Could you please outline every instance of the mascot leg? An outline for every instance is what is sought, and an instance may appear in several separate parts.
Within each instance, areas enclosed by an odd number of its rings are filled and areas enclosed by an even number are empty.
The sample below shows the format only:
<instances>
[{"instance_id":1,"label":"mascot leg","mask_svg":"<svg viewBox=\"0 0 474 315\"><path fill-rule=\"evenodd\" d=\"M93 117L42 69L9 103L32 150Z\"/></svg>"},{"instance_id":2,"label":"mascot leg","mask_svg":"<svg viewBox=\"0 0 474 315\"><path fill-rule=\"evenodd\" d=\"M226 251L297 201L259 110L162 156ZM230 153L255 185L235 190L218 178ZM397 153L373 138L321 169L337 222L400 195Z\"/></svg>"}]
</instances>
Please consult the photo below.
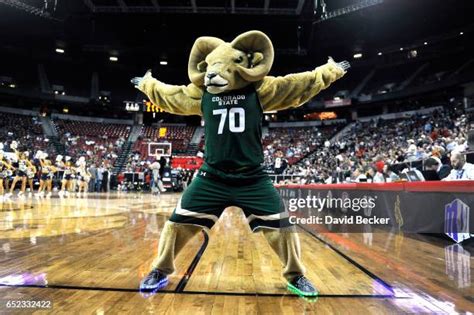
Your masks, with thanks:
<instances>
[{"instance_id":1,"label":"mascot leg","mask_svg":"<svg viewBox=\"0 0 474 315\"><path fill-rule=\"evenodd\" d=\"M262 175L262 179L255 182L248 186L244 186L235 188L235 199L238 200L238 207L242 208L252 231L262 231L269 244L278 256L283 264L283 275L287 282L289 290L302 296L316 296L318 292L311 283L309 279L304 276L305 270L301 260L301 247L296 227L290 224L289 217L284 203L279 193L269 178Z\"/></svg>"},{"instance_id":2,"label":"mascot leg","mask_svg":"<svg viewBox=\"0 0 474 315\"><path fill-rule=\"evenodd\" d=\"M287 288L292 292L304 297L316 297L319 293L310 281L304 276L305 270L301 260L301 248L298 234L291 228L283 228L279 230L274 230L264 229L263 233L269 244L279 257L284 267L283 274L288 283Z\"/></svg>"},{"instance_id":3,"label":"mascot leg","mask_svg":"<svg viewBox=\"0 0 474 315\"><path fill-rule=\"evenodd\" d=\"M167 221L163 229L160 239L158 249L158 254L152 265L152 269L157 269L167 275L173 273L175 269L174 260L181 250L188 242L192 238L203 229L197 226L176 223L169 221Z\"/></svg>"},{"instance_id":4,"label":"mascot leg","mask_svg":"<svg viewBox=\"0 0 474 315\"><path fill-rule=\"evenodd\" d=\"M263 234L274 251L279 257L283 265L283 275L287 281L290 281L296 277L305 274L305 269L301 261L301 249L299 237L297 233L287 228L284 228L279 230L265 229L263 230Z\"/></svg>"},{"instance_id":5,"label":"mascot leg","mask_svg":"<svg viewBox=\"0 0 474 315\"><path fill-rule=\"evenodd\" d=\"M152 291L159 290L167 286L168 282L168 278L167 276L175 271L175 267L174 262L175 258L192 237L193 238L203 228L197 226L186 224L181 224L167 221L163 229L160 239L158 249L158 254L152 265L152 271L140 282L140 290L147 291Z\"/></svg>"}]
</instances>

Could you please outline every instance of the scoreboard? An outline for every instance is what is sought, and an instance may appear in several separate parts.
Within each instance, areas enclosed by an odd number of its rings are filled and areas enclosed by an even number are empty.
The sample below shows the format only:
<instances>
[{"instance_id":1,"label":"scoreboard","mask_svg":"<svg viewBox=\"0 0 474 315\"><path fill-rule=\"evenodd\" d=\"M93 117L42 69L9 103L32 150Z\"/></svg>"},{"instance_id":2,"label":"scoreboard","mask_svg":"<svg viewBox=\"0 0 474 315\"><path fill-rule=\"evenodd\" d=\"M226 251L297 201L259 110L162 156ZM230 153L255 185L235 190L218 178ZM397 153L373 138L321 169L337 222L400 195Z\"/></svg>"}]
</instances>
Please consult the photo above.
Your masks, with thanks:
<instances>
[{"instance_id":1,"label":"scoreboard","mask_svg":"<svg viewBox=\"0 0 474 315\"><path fill-rule=\"evenodd\" d=\"M161 113L165 111L163 110L156 105L149 101L143 100L142 102L128 101L124 101L125 105L125 110L129 112L134 112L153 113Z\"/></svg>"},{"instance_id":2,"label":"scoreboard","mask_svg":"<svg viewBox=\"0 0 474 315\"><path fill-rule=\"evenodd\" d=\"M153 102L147 101L145 102L144 103L143 112L158 113L164 112L165 111L158 107L158 105L151 103Z\"/></svg>"}]
</instances>

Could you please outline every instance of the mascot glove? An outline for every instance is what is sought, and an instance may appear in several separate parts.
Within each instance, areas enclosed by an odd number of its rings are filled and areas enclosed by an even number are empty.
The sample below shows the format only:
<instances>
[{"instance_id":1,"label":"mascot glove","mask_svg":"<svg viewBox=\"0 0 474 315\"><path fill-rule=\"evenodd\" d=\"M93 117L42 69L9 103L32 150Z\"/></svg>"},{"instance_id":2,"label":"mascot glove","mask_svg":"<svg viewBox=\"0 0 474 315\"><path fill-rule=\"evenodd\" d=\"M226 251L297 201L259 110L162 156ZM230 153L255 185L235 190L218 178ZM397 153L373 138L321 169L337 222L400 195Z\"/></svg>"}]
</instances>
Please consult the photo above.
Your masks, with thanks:
<instances>
[{"instance_id":1,"label":"mascot glove","mask_svg":"<svg viewBox=\"0 0 474 315\"><path fill-rule=\"evenodd\" d=\"M336 63L330 56L327 63L326 64L319 67L319 71L321 69L324 82L328 85L332 84L335 81L339 79L345 75L346 71L350 66L350 64L346 61Z\"/></svg>"},{"instance_id":2,"label":"mascot glove","mask_svg":"<svg viewBox=\"0 0 474 315\"><path fill-rule=\"evenodd\" d=\"M135 77L131 79L131 83L134 84L135 88L140 89L140 85L147 79L149 79L153 78L152 75L151 69L149 69L145 74L143 77Z\"/></svg>"}]
</instances>

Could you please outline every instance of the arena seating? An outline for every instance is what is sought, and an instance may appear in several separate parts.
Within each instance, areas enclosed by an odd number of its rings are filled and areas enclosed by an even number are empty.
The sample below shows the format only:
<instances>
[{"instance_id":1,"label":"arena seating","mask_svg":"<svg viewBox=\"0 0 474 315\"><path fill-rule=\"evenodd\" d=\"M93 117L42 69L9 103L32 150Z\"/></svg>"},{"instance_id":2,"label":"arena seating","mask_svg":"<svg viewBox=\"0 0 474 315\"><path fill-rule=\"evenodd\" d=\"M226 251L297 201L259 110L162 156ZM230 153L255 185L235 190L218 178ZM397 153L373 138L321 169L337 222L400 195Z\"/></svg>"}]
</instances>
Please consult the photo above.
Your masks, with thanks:
<instances>
[{"instance_id":1,"label":"arena seating","mask_svg":"<svg viewBox=\"0 0 474 315\"><path fill-rule=\"evenodd\" d=\"M123 124L117 124L79 121L58 119L54 119L53 123L59 135L60 141L66 148L66 154L72 156L88 155L96 162L105 159L109 164L113 164L118 155L123 144L128 139L131 130L131 126Z\"/></svg>"},{"instance_id":2,"label":"arena seating","mask_svg":"<svg viewBox=\"0 0 474 315\"><path fill-rule=\"evenodd\" d=\"M360 173L368 172L372 168L377 169L377 161L381 165L392 165L397 163L418 161L435 155L447 163L446 154L454 150L464 151L467 145L468 117L462 110L451 110L445 109L440 111L435 111L431 114L421 115L416 115L398 119L388 120L381 119L355 123L347 134L328 146L320 146L295 167L287 169L285 173L305 176L326 182L336 174L344 174L341 178L353 177Z\"/></svg>"},{"instance_id":3,"label":"arena seating","mask_svg":"<svg viewBox=\"0 0 474 315\"><path fill-rule=\"evenodd\" d=\"M414 86L420 86L440 82L449 78L450 76L455 74L455 71L468 61L467 58L446 58L438 58L427 62L427 66L416 78L412 84Z\"/></svg>"},{"instance_id":4,"label":"arena seating","mask_svg":"<svg viewBox=\"0 0 474 315\"><path fill-rule=\"evenodd\" d=\"M423 65L424 61L419 61L415 62L414 61L393 65L387 67L377 68L374 75L369 82L362 91L363 94L383 94L391 92L395 90L400 87L404 80L408 79L417 69Z\"/></svg>"},{"instance_id":5,"label":"arena seating","mask_svg":"<svg viewBox=\"0 0 474 315\"><path fill-rule=\"evenodd\" d=\"M345 179L368 171L379 163L390 165L423 160L433 155L442 158L447 164L446 154L455 149L464 150L467 145L467 135L469 127L468 113L446 107L428 114L419 114L393 119L375 119L356 122L346 134L330 145L327 141L345 125L336 125L317 127L270 128L262 143L265 156L265 163L271 170L275 164L275 157L286 159L288 166L282 175L300 176L300 178L313 177L326 181L337 173L343 173ZM58 119L54 119L53 124L58 132L60 142L64 145L67 155L75 157L87 155L91 162L113 165L131 131L131 125ZM185 155L196 127L181 125L163 125L161 130L155 127L142 127L140 135L125 159L125 166L134 170L146 168L146 162L154 159L148 156L148 142L168 142L172 144L174 156ZM13 139L19 141L21 150L35 151L40 150L47 151L53 158L56 154L49 141L45 139L39 118L32 116L1 112L0 117L0 135L2 142L8 146Z\"/></svg>"},{"instance_id":6,"label":"arena seating","mask_svg":"<svg viewBox=\"0 0 474 315\"><path fill-rule=\"evenodd\" d=\"M291 165L296 163L319 146L339 129L340 125L335 126L319 127L304 127L282 128L269 128L269 133L263 140L263 144L266 156L266 163L269 165L273 164L273 159L277 156L285 157L290 165Z\"/></svg>"},{"instance_id":7,"label":"arena seating","mask_svg":"<svg viewBox=\"0 0 474 315\"><path fill-rule=\"evenodd\" d=\"M40 120L36 117L32 116L0 112L0 142L2 142L9 145L13 140L17 141L19 144L18 150L23 151L35 152L38 150L46 151L52 154L53 150L49 146L49 142L45 139Z\"/></svg>"}]
</instances>

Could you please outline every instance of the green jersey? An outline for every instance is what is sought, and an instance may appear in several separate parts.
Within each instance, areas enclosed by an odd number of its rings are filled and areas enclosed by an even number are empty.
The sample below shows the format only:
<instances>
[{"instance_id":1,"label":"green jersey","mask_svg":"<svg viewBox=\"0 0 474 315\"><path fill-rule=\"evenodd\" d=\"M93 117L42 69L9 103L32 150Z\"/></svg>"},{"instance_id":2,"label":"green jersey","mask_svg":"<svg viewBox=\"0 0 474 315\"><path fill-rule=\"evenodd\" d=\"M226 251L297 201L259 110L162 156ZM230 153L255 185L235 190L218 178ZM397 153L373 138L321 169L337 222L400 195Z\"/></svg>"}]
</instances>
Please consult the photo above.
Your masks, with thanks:
<instances>
[{"instance_id":1,"label":"green jersey","mask_svg":"<svg viewBox=\"0 0 474 315\"><path fill-rule=\"evenodd\" d=\"M262 133L262 121L263 111L253 84L243 89L220 94L212 94L205 91L202 98L201 108L205 124L205 165L204 170L210 170L208 166L224 173L243 173L260 167L264 160L261 141Z\"/></svg>"}]
</instances>

